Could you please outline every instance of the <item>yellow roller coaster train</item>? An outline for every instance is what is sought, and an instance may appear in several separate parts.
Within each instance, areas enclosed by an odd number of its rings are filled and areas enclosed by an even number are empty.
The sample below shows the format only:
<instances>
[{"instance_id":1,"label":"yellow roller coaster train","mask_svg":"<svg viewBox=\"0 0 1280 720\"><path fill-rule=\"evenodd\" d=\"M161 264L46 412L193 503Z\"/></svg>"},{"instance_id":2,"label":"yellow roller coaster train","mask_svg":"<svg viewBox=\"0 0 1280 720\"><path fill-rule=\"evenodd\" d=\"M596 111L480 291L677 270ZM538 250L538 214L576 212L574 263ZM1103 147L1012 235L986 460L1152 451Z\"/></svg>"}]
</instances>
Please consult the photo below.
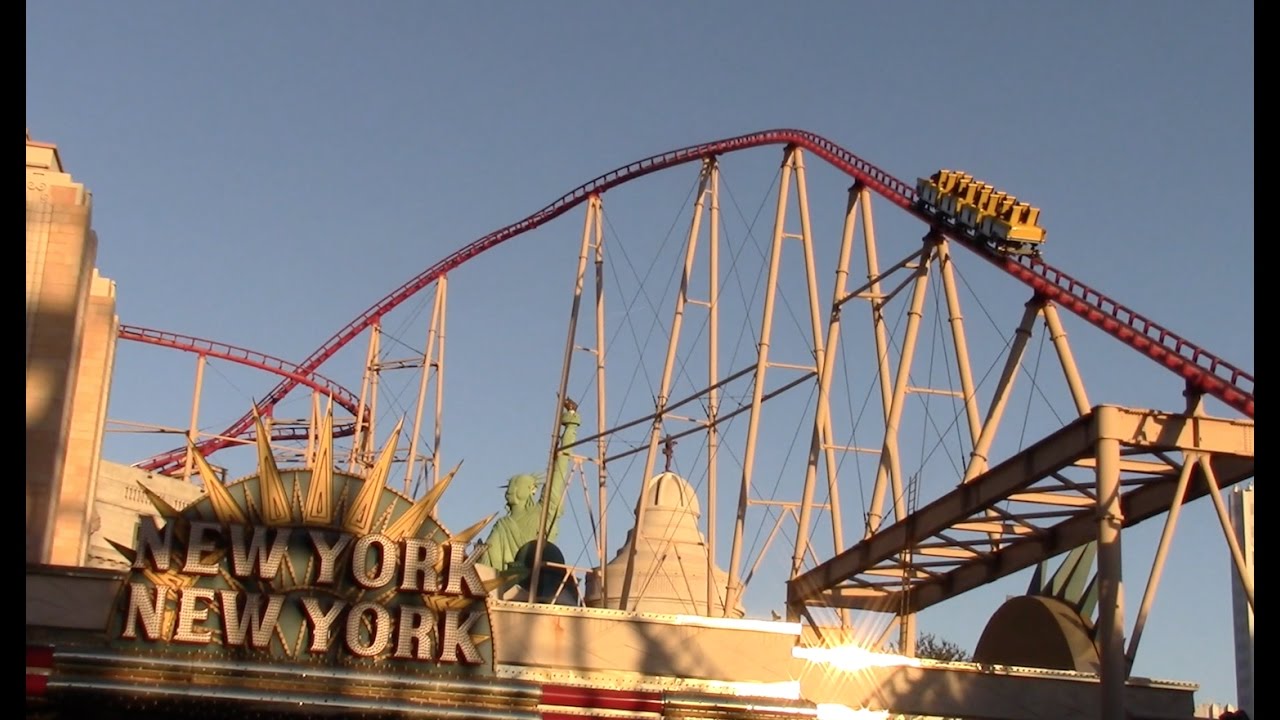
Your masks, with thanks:
<instances>
[{"instance_id":1,"label":"yellow roller coaster train","mask_svg":"<svg viewBox=\"0 0 1280 720\"><path fill-rule=\"evenodd\" d=\"M919 178L917 185L917 209L949 229L953 229L1002 253L1039 255L1046 233L1038 224L1040 210L962 172L943 169L926 178Z\"/></svg>"}]
</instances>

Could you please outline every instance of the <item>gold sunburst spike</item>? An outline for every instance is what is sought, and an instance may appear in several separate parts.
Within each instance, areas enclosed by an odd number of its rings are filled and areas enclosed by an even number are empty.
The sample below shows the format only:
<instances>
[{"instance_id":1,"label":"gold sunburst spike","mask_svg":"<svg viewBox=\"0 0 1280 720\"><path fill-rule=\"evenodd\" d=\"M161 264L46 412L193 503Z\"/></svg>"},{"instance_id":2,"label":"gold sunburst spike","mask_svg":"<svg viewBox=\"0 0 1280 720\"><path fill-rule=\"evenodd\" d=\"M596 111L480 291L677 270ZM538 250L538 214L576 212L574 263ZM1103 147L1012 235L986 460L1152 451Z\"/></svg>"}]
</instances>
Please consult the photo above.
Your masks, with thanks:
<instances>
[{"instance_id":1,"label":"gold sunburst spike","mask_svg":"<svg viewBox=\"0 0 1280 720\"><path fill-rule=\"evenodd\" d=\"M477 602L477 598L473 597L455 595L425 594L421 596L425 605L433 611L440 612L451 610L463 610ZM495 577L482 581L483 591L486 595L505 584L515 582L519 576L514 575L501 574Z\"/></svg>"},{"instance_id":2,"label":"gold sunburst spike","mask_svg":"<svg viewBox=\"0 0 1280 720\"><path fill-rule=\"evenodd\" d=\"M204 489L210 500L212 508L219 522L225 525L233 523L248 525L248 520L243 511L239 506L235 499L221 482L206 459L188 438L189 449L196 463L198 472L202 476Z\"/></svg>"},{"instance_id":3,"label":"gold sunburst spike","mask_svg":"<svg viewBox=\"0 0 1280 720\"><path fill-rule=\"evenodd\" d=\"M458 471L462 463L460 461L443 479L386 529L384 534L396 541L411 537L416 536L423 523L432 513L439 500Z\"/></svg>"},{"instance_id":4,"label":"gold sunburst spike","mask_svg":"<svg viewBox=\"0 0 1280 720\"><path fill-rule=\"evenodd\" d=\"M258 461L259 488L261 493L263 521L269 526L279 526L287 524L292 520L290 502L270 445L270 438L255 403L253 410Z\"/></svg>"},{"instance_id":5,"label":"gold sunburst spike","mask_svg":"<svg viewBox=\"0 0 1280 720\"><path fill-rule=\"evenodd\" d=\"M142 570L143 576L156 586L164 586L178 591L195 586L201 576L182 572L180 566L174 564L167 570L163 572L156 571L149 568ZM175 596L171 593L170 597Z\"/></svg>"},{"instance_id":6,"label":"gold sunburst spike","mask_svg":"<svg viewBox=\"0 0 1280 720\"><path fill-rule=\"evenodd\" d=\"M190 521L182 515L180 511L172 506L159 495L139 481L137 483L145 495L160 515L168 523L174 523L174 537L176 541L185 546L189 541L190 535Z\"/></svg>"},{"instance_id":7,"label":"gold sunburst spike","mask_svg":"<svg viewBox=\"0 0 1280 720\"><path fill-rule=\"evenodd\" d=\"M499 513L496 512L454 535L450 536L449 541L451 543L469 544Z\"/></svg>"},{"instance_id":8,"label":"gold sunburst spike","mask_svg":"<svg viewBox=\"0 0 1280 720\"><path fill-rule=\"evenodd\" d=\"M168 520L172 520L180 516L180 512L166 501L160 496L148 488L144 484L139 481L138 484L146 496L162 517Z\"/></svg>"},{"instance_id":9,"label":"gold sunburst spike","mask_svg":"<svg viewBox=\"0 0 1280 720\"><path fill-rule=\"evenodd\" d=\"M443 573L446 561L451 552L450 546L457 545L464 548L464 553L467 545L474 536L499 513L495 513L479 522L448 538L442 545L442 550L435 562L434 568L437 573ZM512 577L519 580L519 574L515 573Z\"/></svg>"},{"instance_id":10,"label":"gold sunburst spike","mask_svg":"<svg viewBox=\"0 0 1280 720\"><path fill-rule=\"evenodd\" d=\"M429 609L438 614L451 610L463 610L470 606L476 602L474 598L458 596L449 596L436 594L434 595L423 595L424 603Z\"/></svg>"},{"instance_id":11,"label":"gold sunburst spike","mask_svg":"<svg viewBox=\"0 0 1280 720\"><path fill-rule=\"evenodd\" d=\"M177 509L172 506L159 495L140 482L137 482L143 492L167 523L173 523L174 529L174 540L177 545L184 549L189 547L191 531L191 520ZM211 562L219 562L226 550L218 549L213 554ZM168 572L176 572L175 568Z\"/></svg>"},{"instance_id":12,"label":"gold sunburst spike","mask_svg":"<svg viewBox=\"0 0 1280 720\"><path fill-rule=\"evenodd\" d=\"M311 478L303 511L304 523L327 525L332 522L334 489L333 484L333 399L330 395L327 413L323 419L317 439L317 449L312 465Z\"/></svg>"},{"instance_id":13,"label":"gold sunburst spike","mask_svg":"<svg viewBox=\"0 0 1280 720\"><path fill-rule=\"evenodd\" d=\"M367 534L371 529L377 504L386 483L397 446L399 437L404 421L403 416L397 424L374 466L368 474L360 491L348 510L344 522L345 529L357 534Z\"/></svg>"},{"instance_id":14,"label":"gold sunburst spike","mask_svg":"<svg viewBox=\"0 0 1280 720\"><path fill-rule=\"evenodd\" d=\"M161 573L146 568L142 572L143 576L154 586L166 588L166 601L161 604L162 624L162 637L167 642L172 641L177 627L176 617L178 613L177 603L171 605L168 601L180 598L184 590L194 587L201 576L181 573L177 567L173 566L168 571Z\"/></svg>"},{"instance_id":15,"label":"gold sunburst spike","mask_svg":"<svg viewBox=\"0 0 1280 720\"><path fill-rule=\"evenodd\" d=\"M123 557L124 557L131 566L136 560L137 554L136 550L108 538L105 540Z\"/></svg>"}]
</instances>

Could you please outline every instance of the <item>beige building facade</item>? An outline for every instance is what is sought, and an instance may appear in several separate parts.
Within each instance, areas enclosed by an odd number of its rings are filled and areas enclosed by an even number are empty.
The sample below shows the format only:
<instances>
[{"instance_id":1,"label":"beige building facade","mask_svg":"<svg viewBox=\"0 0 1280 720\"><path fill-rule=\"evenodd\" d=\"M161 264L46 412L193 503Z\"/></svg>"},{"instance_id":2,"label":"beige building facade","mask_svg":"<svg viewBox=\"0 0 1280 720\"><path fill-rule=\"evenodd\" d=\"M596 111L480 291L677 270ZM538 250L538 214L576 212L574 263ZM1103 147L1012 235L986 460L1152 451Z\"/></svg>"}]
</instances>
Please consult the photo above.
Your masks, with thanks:
<instances>
[{"instance_id":1,"label":"beige building facade","mask_svg":"<svg viewBox=\"0 0 1280 720\"><path fill-rule=\"evenodd\" d=\"M87 552L81 564L90 567L118 570L126 570L130 565L111 543L116 543L131 548L136 546L139 517L144 515L158 517L157 510L143 491L144 486L162 499L170 506L180 510L199 499L203 493L199 485L102 459L96 469L96 490L90 516Z\"/></svg>"},{"instance_id":2,"label":"beige building facade","mask_svg":"<svg viewBox=\"0 0 1280 720\"><path fill-rule=\"evenodd\" d=\"M66 566L124 569L124 560L109 541L132 547L140 515L159 516L143 490L144 486L172 506L181 509L203 495L198 485L101 459L119 323L115 282L101 275L96 266L98 238L92 227L92 195L66 171L56 145L32 140L27 134L26 328L27 421L26 450L27 562Z\"/></svg>"},{"instance_id":3,"label":"beige building facade","mask_svg":"<svg viewBox=\"0 0 1280 720\"><path fill-rule=\"evenodd\" d=\"M32 140L28 133L26 143L26 315L25 338L27 419L26 444L26 561L68 565L83 565L88 551L92 510L118 328L114 282L100 275L96 268L98 238L92 227L92 194L65 170L57 146Z\"/></svg>"}]
</instances>

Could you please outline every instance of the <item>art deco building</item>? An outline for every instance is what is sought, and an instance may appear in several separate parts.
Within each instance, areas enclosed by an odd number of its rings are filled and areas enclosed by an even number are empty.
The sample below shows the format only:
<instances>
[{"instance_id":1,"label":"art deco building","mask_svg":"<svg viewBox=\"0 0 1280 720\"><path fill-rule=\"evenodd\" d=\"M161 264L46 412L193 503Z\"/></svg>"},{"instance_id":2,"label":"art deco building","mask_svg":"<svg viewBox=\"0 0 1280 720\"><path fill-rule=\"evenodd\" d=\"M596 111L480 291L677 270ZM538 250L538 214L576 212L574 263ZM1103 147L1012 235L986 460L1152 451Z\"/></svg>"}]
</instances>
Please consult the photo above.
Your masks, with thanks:
<instances>
[{"instance_id":1,"label":"art deco building","mask_svg":"<svg viewBox=\"0 0 1280 720\"><path fill-rule=\"evenodd\" d=\"M28 132L26 140L26 317L25 336L27 421L26 444L26 560L32 562L69 566L121 566L121 560L106 539L130 543L140 514L155 514L136 482L144 479L174 505L181 508L201 495L198 487L100 459L119 321L116 313L115 282L102 276L96 267L98 238L92 226L92 194L65 170L57 145L32 140Z\"/></svg>"},{"instance_id":2,"label":"art deco building","mask_svg":"<svg viewBox=\"0 0 1280 720\"><path fill-rule=\"evenodd\" d=\"M57 146L32 140L28 134L26 142L26 317L25 336L27 420L26 461L27 562L79 565L86 554L91 530L91 515L117 328L114 282L100 275L95 266L98 239L92 227L92 195L65 171Z\"/></svg>"}]
</instances>

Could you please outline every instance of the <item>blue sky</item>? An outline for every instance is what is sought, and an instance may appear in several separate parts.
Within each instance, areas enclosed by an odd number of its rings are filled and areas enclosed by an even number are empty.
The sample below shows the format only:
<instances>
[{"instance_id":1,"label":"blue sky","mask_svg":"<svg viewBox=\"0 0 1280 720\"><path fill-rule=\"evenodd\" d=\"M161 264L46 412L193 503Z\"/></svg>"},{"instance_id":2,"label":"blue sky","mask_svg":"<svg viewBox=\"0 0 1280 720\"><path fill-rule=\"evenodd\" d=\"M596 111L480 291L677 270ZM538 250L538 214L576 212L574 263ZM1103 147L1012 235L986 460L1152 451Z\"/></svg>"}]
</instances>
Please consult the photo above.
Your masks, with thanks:
<instances>
[{"instance_id":1,"label":"blue sky","mask_svg":"<svg viewBox=\"0 0 1280 720\"><path fill-rule=\"evenodd\" d=\"M1247 370L1253 369L1253 11L1250 3L725 3L545 3L135 2L128 5L48 0L27 5L27 124L34 138L57 143L71 172L94 192L100 270L116 282L122 323L203 336L297 361L399 284L466 242L525 216L591 177L659 151L776 126L816 131L908 182L943 167L963 169L1043 208L1047 261ZM451 275L443 463L467 462L444 507L445 523L460 528L501 507L501 479L544 464L582 217L580 210L471 262ZM1211 506L1203 500L1184 511L1134 674L1199 682L1201 700L1233 701L1227 549ZM643 332L621 337L620 356L644 342L646 302L660 323L670 323L670 283L696 171L686 166L606 194L607 242L620 247L619 289L641 300L613 308ZM1070 315L1064 320L1093 401L1179 410L1181 387L1174 376ZM125 343L118 350L109 417L184 427L194 364L188 355ZM743 247L767 247L769 222L751 223L758 207L769 217L780 152L775 148L724 158L726 233ZM958 264L973 299L965 314L985 370L1017 321L1027 290L966 256ZM990 611L1027 584L1023 574L943 604L922 616L921 627L972 648ZM216 362L207 373L201 428L218 433L275 383L269 376ZM1132 624L1161 528L1157 519L1126 533L1126 620ZM810 201L829 253L848 181L810 158ZM1032 393L1010 404L1007 439L1020 444L1050 432L1068 408L1060 391L1049 410ZM882 259L897 259L919 246L920 225L881 203L875 208ZM429 291L387 318L393 356L411 354L424 335ZM172 437L111 435L107 458L128 463L172 446ZM781 603L787 552L773 550L761 572L766 598L748 608L758 614ZM363 344L356 344L321 372L358 391ZM729 470L720 490L721 565L726 564L735 479ZM381 425L411 405L414 381L402 375ZM943 466L922 485L922 504L954 482ZM565 517L565 547L583 532L584 516ZM871 343L865 308L856 310L861 331L844 342ZM298 395L279 414L305 413L306 397ZM639 467L618 489L632 503ZM646 252L660 270L642 283ZM917 442L902 451L916 461L929 444Z\"/></svg>"}]
</instances>

